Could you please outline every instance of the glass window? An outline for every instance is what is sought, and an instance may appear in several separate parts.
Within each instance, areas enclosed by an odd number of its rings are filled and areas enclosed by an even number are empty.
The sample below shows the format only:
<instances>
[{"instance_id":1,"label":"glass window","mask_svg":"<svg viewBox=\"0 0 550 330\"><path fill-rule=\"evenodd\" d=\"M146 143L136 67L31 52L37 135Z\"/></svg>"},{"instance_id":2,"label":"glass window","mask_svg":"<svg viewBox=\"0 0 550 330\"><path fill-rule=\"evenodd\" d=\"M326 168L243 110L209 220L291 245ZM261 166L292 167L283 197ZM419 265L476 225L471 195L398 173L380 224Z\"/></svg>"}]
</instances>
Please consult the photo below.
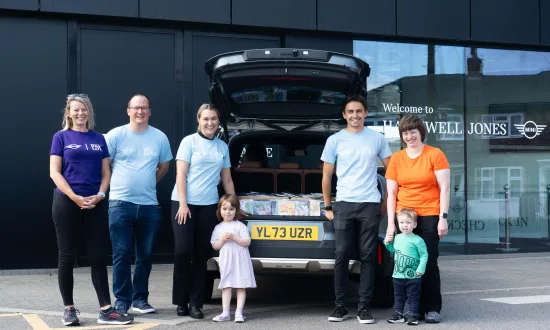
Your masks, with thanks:
<instances>
[{"instance_id":1,"label":"glass window","mask_svg":"<svg viewBox=\"0 0 550 330\"><path fill-rule=\"evenodd\" d=\"M549 198L550 176L550 126L550 52L494 49L356 40L354 44L354 54L369 63L372 69L367 81L369 116L365 121L366 125L385 134L393 152L401 149L396 123L403 114L416 113L425 121L428 132L426 143L440 148L446 155L451 166L451 202L449 214L449 235L439 243L443 253L463 253L466 245L469 252L493 252L504 241L506 226L510 230L513 246L525 250L548 250L542 239L549 239L548 211L546 207ZM505 199L505 187L509 193L509 199Z\"/></svg>"},{"instance_id":2,"label":"glass window","mask_svg":"<svg viewBox=\"0 0 550 330\"><path fill-rule=\"evenodd\" d=\"M483 223L482 230L470 230L468 234L469 252L494 252L505 239L506 226L510 230L511 247L526 251L549 250L540 238L548 238L548 214L546 208L548 197L546 187L550 182L548 167L550 159L550 131L546 127L550 122L550 95L546 89L550 84L550 53L529 51L466 48L467 63L471 63L466 80L466 112L469 130L466 135L467 143L466 154L468 174L467 186L469 191L467 203L468 223ZM509 199L505 199L505 188L509 189Z\"/></svg>"},{"instance_id":3,"label":"glass window","mask_svg":"<svg viewBox=\"0 0 550 330\"><path fill-rule=\"evenodd\" d=\"M458 47L402 43L365 41L354 41L354 54L371 65L371 74L367 81L369 114L365 122L368 127L384 133L389 142L392 153L402 148L396 124L401 116L408 113L418 114L425 122L428 132L425 143L439 148L444 152L451 166L451 205L449 213L450 234L440 243L442 253L463 253L465 238L464 226L465 218L465 178L464 155L464 132L466 128L464 118L464 88L465 56L463 47Z\"/></svg>"},{"instance_id":4,"label":"glass window","mask_svg":"<svg viewBox=\"0 0 550 330\"><path fill-rule=\"evenodd\" d=\"M401 143L396 125L399 118L398 108L403 104L403 84L413 77L417 77L421 80L427 73L427 45L417 44L371 41L354 41L354 55L369 63L371 70L370 76L367 80L368 99L367 100L369 113L365 123L368 127L384 134L390 145L390 149L394 152L401 149Z\"/></svg>"},{"instance_id":5,"label":"glass window","mask_svg":"<svg viewBox=\"0 0 550 330\"><path fill-rule=\"evenodd\" d=\"M316 103L342 105L345 99L345 94L339 92L308 87L286 86L268 86L264 87L261 87L249 89L232 93L231 98L237 103L248 103L271 102L293 102Z\"/></svg>"}]
</instances>

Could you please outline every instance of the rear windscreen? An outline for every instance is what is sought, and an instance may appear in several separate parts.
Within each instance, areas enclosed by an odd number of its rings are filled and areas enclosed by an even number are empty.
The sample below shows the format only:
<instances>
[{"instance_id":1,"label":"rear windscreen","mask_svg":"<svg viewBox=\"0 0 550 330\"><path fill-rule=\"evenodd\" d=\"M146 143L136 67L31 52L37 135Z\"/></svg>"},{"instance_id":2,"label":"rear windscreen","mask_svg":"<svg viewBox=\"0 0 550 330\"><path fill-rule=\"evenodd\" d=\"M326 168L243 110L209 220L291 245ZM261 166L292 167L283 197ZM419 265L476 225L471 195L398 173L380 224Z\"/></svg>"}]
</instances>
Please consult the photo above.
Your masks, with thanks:
<instances>
[{"instance_id":1,"label":"rear windscreen","mask_svg":"<svg viewBox=\"0 0 550 330\"><path fill-rule=\"evenodd\" d=\"M304 103L343 105L346 96L343 93L334 91L302 86L263 86L265 87L252 88L234 92L230 95L233 101L240 104L267 102L281 102Z\"/></svg>"}]
</instances>

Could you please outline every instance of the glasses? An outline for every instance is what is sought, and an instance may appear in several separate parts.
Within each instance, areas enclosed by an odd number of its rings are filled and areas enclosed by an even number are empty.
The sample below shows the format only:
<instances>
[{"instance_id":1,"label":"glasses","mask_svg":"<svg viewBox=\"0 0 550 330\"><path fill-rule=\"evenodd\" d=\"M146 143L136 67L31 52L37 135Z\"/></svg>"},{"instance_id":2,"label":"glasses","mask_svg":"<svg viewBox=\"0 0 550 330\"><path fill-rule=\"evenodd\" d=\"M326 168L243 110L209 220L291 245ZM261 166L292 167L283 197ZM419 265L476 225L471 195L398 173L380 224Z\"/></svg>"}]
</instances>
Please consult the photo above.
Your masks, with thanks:
<instances>
[{"instance_id":1,"label":"glasses","mask_svg":"<svg viewBox=\"0 0 550 330\"><path fill-rule=\"evenodd\" d=\"M131 109L137 111L141 110L145 111L150 110L150 107L145 107L135 106L131 106L133 107L128 107Z\"/></svg>"},{"instance_id":2,"label":"glasses","mask_svg":"<svg viewBox=\"0 0 550 330\"><path fill-rule=\"evenodd\" d=\"M69 99L78 97L81 98L89 98L87 94L71 94L66 97Z\"/></svg>"}]
</instances>

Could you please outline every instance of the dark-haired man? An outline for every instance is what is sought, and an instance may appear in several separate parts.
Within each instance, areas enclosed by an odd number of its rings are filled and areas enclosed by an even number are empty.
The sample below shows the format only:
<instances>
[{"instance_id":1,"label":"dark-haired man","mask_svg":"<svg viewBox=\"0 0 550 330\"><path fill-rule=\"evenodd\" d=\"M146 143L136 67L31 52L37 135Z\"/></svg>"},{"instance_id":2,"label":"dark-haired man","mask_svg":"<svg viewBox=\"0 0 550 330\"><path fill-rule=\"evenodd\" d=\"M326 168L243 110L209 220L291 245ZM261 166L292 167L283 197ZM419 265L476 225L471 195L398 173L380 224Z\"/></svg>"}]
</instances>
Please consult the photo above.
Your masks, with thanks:
<instances>
[{"instance_id":1,"label":"dark-haired man","mask_svg":"<svg viewBox=\"0 0 550 330\"><path fill-rule=\"evenodd\" d=\"M349 316L346 307L346 291L349 278L348 266L352 251L356 250L358 242L361 267L357 318L360 323L374 323L370 308L373 294L378 231L381 219L381 196L377 184L377 173L378 159L382 160L384 167L388 165L391 154L388 143L382 134L364 127L364 121L367 115L367 109L365 99L359 95L346 99L342 113L347 122L347 127L328 138L320 160L324 161L322 186L326 215L329 220L333 220L335 231L335 267L334 267L336 306L328 321L342 321ZM336 200L331 205L331 180L336 162L336 174L338 178Z\"/></svg>"}]
</instances>

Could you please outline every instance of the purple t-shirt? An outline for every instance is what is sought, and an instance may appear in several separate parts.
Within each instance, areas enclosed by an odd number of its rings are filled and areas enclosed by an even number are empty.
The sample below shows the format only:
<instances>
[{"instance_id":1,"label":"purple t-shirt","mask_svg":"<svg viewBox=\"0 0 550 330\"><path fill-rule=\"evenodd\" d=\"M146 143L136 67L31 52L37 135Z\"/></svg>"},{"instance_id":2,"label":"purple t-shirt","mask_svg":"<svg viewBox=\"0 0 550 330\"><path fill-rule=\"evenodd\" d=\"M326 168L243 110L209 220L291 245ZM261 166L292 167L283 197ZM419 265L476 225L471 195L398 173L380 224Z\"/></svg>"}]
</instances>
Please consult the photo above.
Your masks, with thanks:
<instances>
[{"instance_id":1,"label":"purple t-shirt","mask_svg":"<svg viewBox=\"0 0 550 330\"><path fill-rule=\"evenodd\" d=\"M105 158L110 157L104 136L101 134L93 131L83 132L74 131L69 129L57 132L53 137L50 155L56 155L63 158L61 173L75 194L85 197L97 194L101 183L102 161ZM57 187L58 192L62 193Z\"/></svg>"}]
</instances>

